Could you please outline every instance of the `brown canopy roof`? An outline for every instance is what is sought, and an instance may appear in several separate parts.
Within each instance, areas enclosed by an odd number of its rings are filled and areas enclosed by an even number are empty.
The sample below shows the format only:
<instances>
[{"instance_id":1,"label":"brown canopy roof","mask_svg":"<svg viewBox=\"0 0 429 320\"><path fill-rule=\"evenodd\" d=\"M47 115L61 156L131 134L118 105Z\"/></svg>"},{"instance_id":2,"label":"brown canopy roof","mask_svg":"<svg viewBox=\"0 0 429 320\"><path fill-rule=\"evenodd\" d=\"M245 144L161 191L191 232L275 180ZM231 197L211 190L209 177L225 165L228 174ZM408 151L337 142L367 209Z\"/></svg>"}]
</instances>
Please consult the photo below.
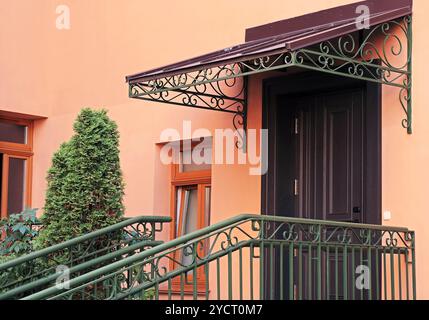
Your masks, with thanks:
<instances>
[{"instance_id":1,"label":"brown canopy roof","mask_svg":"<svg viewBox=\"0 0 429 320\"><path fill-rule=\"evenodd\" d=\"M241 44L220 50L187 60L144 72L132 75L126 77L126 81L132 83L139 81L146 81L182 73L234 62L244 61L282 51L291 51L299 49L330 39L353 32L358 30L356 23L356 9L358 5L367 5L370 10L370 26L386 22L412 13L412 0L368 0L321 11L252 28L246 30L246 42Z\"/></svg>"}]
</instances>

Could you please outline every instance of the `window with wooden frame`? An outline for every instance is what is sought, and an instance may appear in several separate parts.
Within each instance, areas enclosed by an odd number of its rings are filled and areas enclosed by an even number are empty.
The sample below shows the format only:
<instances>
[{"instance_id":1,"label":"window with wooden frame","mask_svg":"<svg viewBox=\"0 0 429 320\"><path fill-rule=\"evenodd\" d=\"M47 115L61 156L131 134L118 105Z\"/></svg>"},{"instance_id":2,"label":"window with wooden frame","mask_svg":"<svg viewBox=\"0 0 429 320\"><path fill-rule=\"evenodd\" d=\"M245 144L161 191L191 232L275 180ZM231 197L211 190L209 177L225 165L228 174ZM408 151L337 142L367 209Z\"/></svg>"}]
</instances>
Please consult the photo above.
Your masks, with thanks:
<instances>
[{"instance_id":1,"label":"window with wooden frame","mask_svg":"<svg viewBox=\"0 0 429 320\"><path fill-rule=\"evenodd\" d=\"M22 119L16 119L0 116L0 208L1 218L5 218L14 213L18 213L31 206L31 189L33 145L33 121Z\"/></svg>"},{"instance_id":2,"label":"window with wooden frame","mask_svg":"<svg viewBox=\"0 0 429 320\"><path fill-rule=\"evenodd\" d=\"M171 215L172 219L171 240L207 226L210 224L211 185L211 163L195 163L190 155L193 152L208 152L206 159L211 159L211 147L205 147L199 151L193 146L187 149L181 146L179 159L176 163L172 164L171 195ZM186 277L172 279L173 291L180 291L182 287L184 292L192 292L193 280L193 272L189 272ZM179 265L189 265L192 261L193 257L184 255L182 251L174 255L174 259L176 263L172 261L170 267L175 268ZM197 287L199 291L205 291L205 275L204 268L197 269ZM198 247L198 255L203 256L208 245Z\"/></svg>"}]
</instances>

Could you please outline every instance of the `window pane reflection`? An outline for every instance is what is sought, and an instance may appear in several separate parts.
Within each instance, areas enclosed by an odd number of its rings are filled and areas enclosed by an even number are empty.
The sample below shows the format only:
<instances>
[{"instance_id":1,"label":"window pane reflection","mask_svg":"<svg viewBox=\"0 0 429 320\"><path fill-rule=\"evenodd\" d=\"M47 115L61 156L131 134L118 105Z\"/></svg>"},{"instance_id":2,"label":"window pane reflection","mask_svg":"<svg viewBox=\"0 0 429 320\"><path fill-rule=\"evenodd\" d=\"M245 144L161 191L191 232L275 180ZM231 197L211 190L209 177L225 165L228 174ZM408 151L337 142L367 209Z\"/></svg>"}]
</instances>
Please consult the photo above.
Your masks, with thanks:
<instances>
[{"instance_id":1,"label":"window pane reflection","mask_svg":"<svg viewBox=\"0 0 429 320\"><path fill-rule=\"evenodd\" d=\"M19 213L24 210L25 206L25 192L26 194L25 186L26 166L27 162L25 159L15 158L9 157L8 190L7 214Z\"/></svg>"},{"instance_id":2,"label":"window pane reflection","mask_svg":"<svg viewBox=\"0 0 429 320\"><path fill-rule=\"evenodd\" d=\"M27 142L27 126L21 125L16 124L8 122L1 122L0 120L0 141L15 143L26 144Z\"/></svg>"}]
</instances>

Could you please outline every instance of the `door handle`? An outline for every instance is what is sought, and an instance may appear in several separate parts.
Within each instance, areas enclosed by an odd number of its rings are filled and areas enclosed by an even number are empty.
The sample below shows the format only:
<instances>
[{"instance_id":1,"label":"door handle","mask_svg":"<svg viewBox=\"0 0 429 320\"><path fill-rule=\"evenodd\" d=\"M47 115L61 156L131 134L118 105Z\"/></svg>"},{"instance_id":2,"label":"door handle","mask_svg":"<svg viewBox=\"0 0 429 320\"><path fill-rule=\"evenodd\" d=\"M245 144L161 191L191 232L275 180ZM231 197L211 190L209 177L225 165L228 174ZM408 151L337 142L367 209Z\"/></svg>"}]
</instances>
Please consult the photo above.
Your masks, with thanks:
<instances>
[{"instance_id":1,"label":"door handle","mask_svg":"<svg viewBox=\"0 0 429 320\"><path fill-rule=\"evenodd\" d=\"M353 206L352 213L352 222L355 223L360 223L361 221L361 214L360 216L361 211L361 207L357 206L355 206L354 208Z\"/></svg>"}]
</instances>

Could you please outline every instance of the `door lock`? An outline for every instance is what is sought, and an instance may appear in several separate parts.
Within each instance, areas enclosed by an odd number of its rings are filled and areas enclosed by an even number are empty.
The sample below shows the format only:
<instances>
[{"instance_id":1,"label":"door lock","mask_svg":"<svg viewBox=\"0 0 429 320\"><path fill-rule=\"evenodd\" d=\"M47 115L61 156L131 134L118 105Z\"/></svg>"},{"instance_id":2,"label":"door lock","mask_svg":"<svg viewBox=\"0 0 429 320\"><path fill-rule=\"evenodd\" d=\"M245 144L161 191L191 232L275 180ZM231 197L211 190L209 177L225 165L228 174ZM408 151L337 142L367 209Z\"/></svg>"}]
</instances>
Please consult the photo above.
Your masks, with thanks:
<instances>
[{"instance_id":1,"label":"door lock","mask_svg":"<svg viewBox=\"0 0 429 320\"><path fill-rule=\"evenodd\" d=\"M354 208L353 206L352 213L352 222L357 223L361 222L361 207L357 206L355 206Z\"/></svg>"}]
</instances>

